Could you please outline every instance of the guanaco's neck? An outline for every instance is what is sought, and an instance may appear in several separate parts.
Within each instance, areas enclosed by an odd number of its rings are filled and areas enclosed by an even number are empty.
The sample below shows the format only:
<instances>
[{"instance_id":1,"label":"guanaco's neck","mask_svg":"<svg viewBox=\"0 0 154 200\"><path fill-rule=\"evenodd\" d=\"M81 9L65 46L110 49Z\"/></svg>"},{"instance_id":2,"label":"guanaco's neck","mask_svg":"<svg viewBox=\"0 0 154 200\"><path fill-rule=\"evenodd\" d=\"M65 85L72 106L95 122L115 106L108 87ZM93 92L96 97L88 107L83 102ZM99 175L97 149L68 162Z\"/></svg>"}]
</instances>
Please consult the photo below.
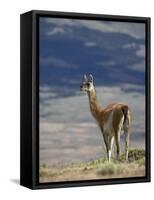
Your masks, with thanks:
<instances>
[{"instance_id":1,"label":"guanaco's neck","mask_svg":"<svg viewBox=\"0 0 154 200\"><path fill-rule=\"evenodd\" d=\"M102 109L102 108L99 103L97 99L96 93L96 89L94 88L92 91L88 92L89 101L90 107L91 112L95 119L98 121L100 113Z\"/></svg>"}]
</instances>

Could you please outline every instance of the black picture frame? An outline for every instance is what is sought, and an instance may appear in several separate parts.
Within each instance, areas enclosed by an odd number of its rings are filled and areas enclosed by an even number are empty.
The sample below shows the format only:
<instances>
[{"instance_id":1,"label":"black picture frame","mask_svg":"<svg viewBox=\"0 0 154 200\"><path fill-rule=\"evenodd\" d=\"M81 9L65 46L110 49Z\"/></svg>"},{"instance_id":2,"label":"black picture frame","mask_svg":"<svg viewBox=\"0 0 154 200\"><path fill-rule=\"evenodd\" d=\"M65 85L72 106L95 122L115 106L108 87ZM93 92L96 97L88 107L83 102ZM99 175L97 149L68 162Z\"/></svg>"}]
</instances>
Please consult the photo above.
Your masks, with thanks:
<instances>
[{"instance_id":1,"label":"black picture frame","mask_svg":"<svg viewBox=\"0 0 154 200\"><path fill-rule=\"evenodd\" d=\"M150 18L144 17L121 16L93 14L61 12L45 11L32 10L32 11L20 15L20 61L21 71L20 75L21 79L20 86L20 91L21 95L20 102L21 102L20 109L20 123L21 127L20 134L20 185L33 189L39 189L63 187L85 186L98 185L117 184L132 183L149 182L151 177L150 172L150 162L151 158L150 143L150 122L151 118L150 111L151 110L150 103ZM43 183L39 183L39 25L38 20L40 16L47 16L59 18L86 19L99 19L126 22L132 22L145 23L146 29L146 58L145 56L146 64L146 74L145 72L146 80L146 142L146 177L119 178L102 180L87 180L63 182Z\"/></svg>"}]
</instances>

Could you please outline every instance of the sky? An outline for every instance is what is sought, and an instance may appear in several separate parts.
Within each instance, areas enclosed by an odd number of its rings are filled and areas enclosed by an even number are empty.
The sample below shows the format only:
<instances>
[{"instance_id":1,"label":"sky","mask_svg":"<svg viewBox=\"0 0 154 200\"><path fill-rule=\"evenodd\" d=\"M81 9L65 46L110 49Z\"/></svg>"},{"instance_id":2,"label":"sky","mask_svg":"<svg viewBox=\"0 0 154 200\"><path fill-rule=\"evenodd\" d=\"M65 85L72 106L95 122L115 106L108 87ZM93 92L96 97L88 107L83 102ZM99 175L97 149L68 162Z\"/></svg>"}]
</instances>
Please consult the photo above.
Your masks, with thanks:
<instances>
[{"instance_id":1,"label":"sky","mask_svg":"<svg viewBox=\"0 0 154 200\"><path fill-rule=\"evenodd\" d=\"M87 95L79 90L84 74L92 74L93 76L98 98L103 107L110 103L119 102L127 103L131 108L133 115L133 123L131 131L131 147L144 147L145 133L145 41L145 23L116 22L99 20L84 20L40 17L39 26L40 24L40 54L39 58L40 68L40 162L50 165L59 164L64 164L81 161L87 161L98 158L104 155L104 145L101 133L90 113ZM121 144L123 147L123 138Z\"/></svg>"}]
</instances>

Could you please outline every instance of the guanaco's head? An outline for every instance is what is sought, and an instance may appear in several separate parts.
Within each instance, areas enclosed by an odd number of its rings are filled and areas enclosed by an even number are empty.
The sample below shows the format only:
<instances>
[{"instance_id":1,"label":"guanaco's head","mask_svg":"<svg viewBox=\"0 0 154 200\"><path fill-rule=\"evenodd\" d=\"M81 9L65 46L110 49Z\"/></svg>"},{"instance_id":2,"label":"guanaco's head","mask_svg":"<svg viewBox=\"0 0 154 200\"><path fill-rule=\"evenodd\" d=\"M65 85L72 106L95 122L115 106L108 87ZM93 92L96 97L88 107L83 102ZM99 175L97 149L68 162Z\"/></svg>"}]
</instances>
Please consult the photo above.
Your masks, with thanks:
<instances>
[{"instance_id":1,"label":"guanaco's head","mask_svg":"<svg viewBox=\"0 0 154 200\"><path fill-rule=\"evenodd\" d=\"M91 74L87 77L85 74L83 78L83 82L81 86L80 87L80 91L83 91L90 92L94 90L93 80L93 76Z\"/></svg>"}]
</instances>

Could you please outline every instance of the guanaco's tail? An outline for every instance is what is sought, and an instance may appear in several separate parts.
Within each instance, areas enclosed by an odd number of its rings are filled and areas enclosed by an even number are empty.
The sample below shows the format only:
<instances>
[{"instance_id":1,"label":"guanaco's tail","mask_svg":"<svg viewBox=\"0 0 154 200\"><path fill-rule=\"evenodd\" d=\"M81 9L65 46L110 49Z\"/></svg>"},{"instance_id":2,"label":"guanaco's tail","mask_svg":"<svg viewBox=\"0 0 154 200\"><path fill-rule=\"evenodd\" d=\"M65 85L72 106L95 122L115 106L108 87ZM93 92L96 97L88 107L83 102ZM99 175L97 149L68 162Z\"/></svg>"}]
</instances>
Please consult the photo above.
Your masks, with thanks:
<instances>
[{"instance_id":1,"label":"guanaco's tail","mask_svg":"<svg viewBox=\"0 0 154 200\"><path fill-rule=\"evenodd\" d=\"M126 129L126 131L130 128L131 124L131 113L129 108L127 105L122 107L122 111L124 116L123 127L125 131Z\"/></svg>"}]
</instances>

